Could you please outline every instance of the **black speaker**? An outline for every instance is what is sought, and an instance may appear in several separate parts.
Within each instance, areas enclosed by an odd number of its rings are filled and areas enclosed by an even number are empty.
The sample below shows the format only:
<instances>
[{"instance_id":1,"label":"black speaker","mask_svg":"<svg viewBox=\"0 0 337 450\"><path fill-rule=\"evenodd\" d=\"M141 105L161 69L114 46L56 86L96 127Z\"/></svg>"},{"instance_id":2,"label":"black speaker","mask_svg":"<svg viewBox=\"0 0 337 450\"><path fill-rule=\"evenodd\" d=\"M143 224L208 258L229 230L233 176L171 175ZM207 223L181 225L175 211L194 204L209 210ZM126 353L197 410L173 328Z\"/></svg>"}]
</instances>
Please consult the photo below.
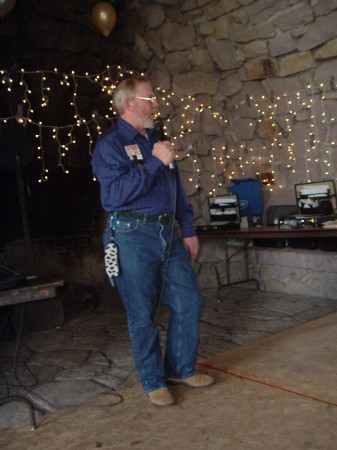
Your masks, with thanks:
<instances>
[{"instance_id":1,"label":"black speaker","mask_svg":"<svg viewBox=\"0 0 337 450\"><path fill-rule=\"evenodd\" d=\"M297 214L297 205L277 205L268 207L266 215L266 225L271 226L275 225L278 226L281 218L285 216L293 214ZM263 247L282 248L286 246L286 239L282 238L272 238L270 239L253 239L253 245L259 247Z\"/></svg>"},{"instance_id":2,"label":"black speaker","mask_svg":"<svg viewBox=\"0 0 337 450\"><path fill-rule=\"evenodd\" d=\"M274 225L279 225L279 222L281 218L298 213L297 205L277 205L275 206L270 206L267 210L267 225L271 226Z\"/></svg>"}]
</instances>

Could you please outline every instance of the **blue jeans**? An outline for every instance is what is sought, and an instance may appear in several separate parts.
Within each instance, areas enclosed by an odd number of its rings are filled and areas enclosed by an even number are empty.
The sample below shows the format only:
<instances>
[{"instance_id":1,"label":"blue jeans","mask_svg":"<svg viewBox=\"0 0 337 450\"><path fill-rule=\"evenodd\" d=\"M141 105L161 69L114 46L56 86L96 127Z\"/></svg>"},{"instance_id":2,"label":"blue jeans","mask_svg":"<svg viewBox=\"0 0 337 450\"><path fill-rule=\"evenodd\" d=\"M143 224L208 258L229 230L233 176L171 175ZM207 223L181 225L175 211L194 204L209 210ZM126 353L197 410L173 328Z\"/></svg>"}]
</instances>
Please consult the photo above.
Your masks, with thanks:
<instances>
[{"instance_id":1,"label":"blue jeans","mask_svg":"<svg viewBox=\"0 0 337 450\"><path fill-rule=\"evenodd\" d=\"M177 234L173 232L170 253L169 251L172 229L172 224L159 224L121 216L114 220L115 231L114 240L118 247L120 272L119 276L114 279L127 313L128 325L134 357L142 385L147 393L166 386L166 378L186 378L194 375L198 342L198 325L201 308L201 298L193 268L191 266L188 253ZM155 316L157 305L163 286L162 303L171 310L170 314L164 359L161 350L158 330L155 323ZM104 238L105 246L109 241L109 227L107 226Z\"/></svg>"}]
</instances>

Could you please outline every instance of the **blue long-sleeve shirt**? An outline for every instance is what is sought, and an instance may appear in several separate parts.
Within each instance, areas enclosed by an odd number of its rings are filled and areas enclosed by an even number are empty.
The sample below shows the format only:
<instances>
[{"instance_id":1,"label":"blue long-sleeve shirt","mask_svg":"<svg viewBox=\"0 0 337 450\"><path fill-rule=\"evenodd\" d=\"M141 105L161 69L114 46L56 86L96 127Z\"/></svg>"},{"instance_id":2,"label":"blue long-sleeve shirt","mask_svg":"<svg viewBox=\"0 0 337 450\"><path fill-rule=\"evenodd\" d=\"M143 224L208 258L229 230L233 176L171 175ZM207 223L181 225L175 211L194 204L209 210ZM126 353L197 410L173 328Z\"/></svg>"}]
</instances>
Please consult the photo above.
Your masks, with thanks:
<instances>
[{"instance_id":1,"label":"blue long-sleeve shirt","mask_svg":"<svg viewBox=\"0 0 337 450\"><path fill-rule=\"evenodd\" d=\"M163 164L161 160L152 154L153 145L160 140L158 131L154 129L147 129L147 138L139 132L123 119L118 118L116 124L105 132L97 142L92 158L93 170L100 184L101 203L104 209L109 212L118 211L127 211L155 215L174 213L175 181L169 168ZM186 195L177 167L175 167L177 196L176 197L176 218L180 226L183 238L196 235L193 224L193 207L188 203ZM139 159L132 160L135 147Z\"/></svg>"}]
</instances>

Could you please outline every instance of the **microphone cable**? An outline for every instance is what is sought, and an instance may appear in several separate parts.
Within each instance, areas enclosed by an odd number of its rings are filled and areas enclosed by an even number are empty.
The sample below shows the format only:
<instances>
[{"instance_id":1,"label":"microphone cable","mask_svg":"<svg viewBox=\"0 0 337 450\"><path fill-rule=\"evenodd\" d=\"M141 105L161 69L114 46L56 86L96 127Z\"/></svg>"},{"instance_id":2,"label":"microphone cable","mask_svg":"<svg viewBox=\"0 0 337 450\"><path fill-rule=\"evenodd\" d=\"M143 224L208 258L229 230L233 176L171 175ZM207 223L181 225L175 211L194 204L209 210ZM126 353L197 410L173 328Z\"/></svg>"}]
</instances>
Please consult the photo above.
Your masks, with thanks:
<instances>
[{"instance_id":1,"label":"microphone cable","mask_svg":"<svg viewBox=\"0 0 337 450\"><path fill-rule=\"evenodd\" d=\"M150 342L151 337L156 324L158 316L163 300L163 296L166 283L169 263L173 239L175 224L176 211L177 205L177 177L175 169L170 168L174 183L174 200L173 205L172 224L170 232L170 237L168 243L167 256L165 262L163 274L163 280L157 304L154 312L154 316L150 331L148 336L147 341L138 361L142 362L145 353L147 349ZM121 384L125 383L135 371L137 366L137 360L136 365L130 370L126 376L122 379ZM114 390L112 387L110 390Z\"/></svg>"}]
</instances>

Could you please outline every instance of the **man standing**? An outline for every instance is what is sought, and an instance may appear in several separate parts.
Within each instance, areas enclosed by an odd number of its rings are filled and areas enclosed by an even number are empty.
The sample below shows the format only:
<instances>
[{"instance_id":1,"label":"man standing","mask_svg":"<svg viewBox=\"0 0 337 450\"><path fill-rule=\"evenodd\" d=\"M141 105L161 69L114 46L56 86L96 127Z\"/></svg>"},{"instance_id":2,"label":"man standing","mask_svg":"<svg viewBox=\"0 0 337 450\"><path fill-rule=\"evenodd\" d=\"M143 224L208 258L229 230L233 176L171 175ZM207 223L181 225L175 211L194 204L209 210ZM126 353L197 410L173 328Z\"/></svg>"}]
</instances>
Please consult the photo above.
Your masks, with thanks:
<instances>
[{"instance_id":1,"label":"man standing","mask_svg":"<svg viewBox=\"0 0 337 450\"><path fill-rule=\"evenodd\" d=\"M105 245L112 241L118 248L119 273L114 279L126 311L133 352L141 383L151 402L157 406L169 406L176 403L167 387L168 382L183 383L193 387L205 387L213 383L214 379L208 375L196 373L195 368L198 339L198 325L201 307L201 298L191 263L198 254L199 246L193 224L193 207L189 205L176 165L173 171L174 151L169 141L161 141L158 131L153 128L154 117L159 105L151 85L145 78L133 77L121 81L114 92L114 106L119 117L115 125L105 132L98 141L93 156L93 169L100 183L102 207L110 214L104 238ZM164 359L162 355L158 332L155 322L156 307L158 298L171 310ZM174 230L174 219L180 224L182 241Z\"/></svg>"}]
</instances>

